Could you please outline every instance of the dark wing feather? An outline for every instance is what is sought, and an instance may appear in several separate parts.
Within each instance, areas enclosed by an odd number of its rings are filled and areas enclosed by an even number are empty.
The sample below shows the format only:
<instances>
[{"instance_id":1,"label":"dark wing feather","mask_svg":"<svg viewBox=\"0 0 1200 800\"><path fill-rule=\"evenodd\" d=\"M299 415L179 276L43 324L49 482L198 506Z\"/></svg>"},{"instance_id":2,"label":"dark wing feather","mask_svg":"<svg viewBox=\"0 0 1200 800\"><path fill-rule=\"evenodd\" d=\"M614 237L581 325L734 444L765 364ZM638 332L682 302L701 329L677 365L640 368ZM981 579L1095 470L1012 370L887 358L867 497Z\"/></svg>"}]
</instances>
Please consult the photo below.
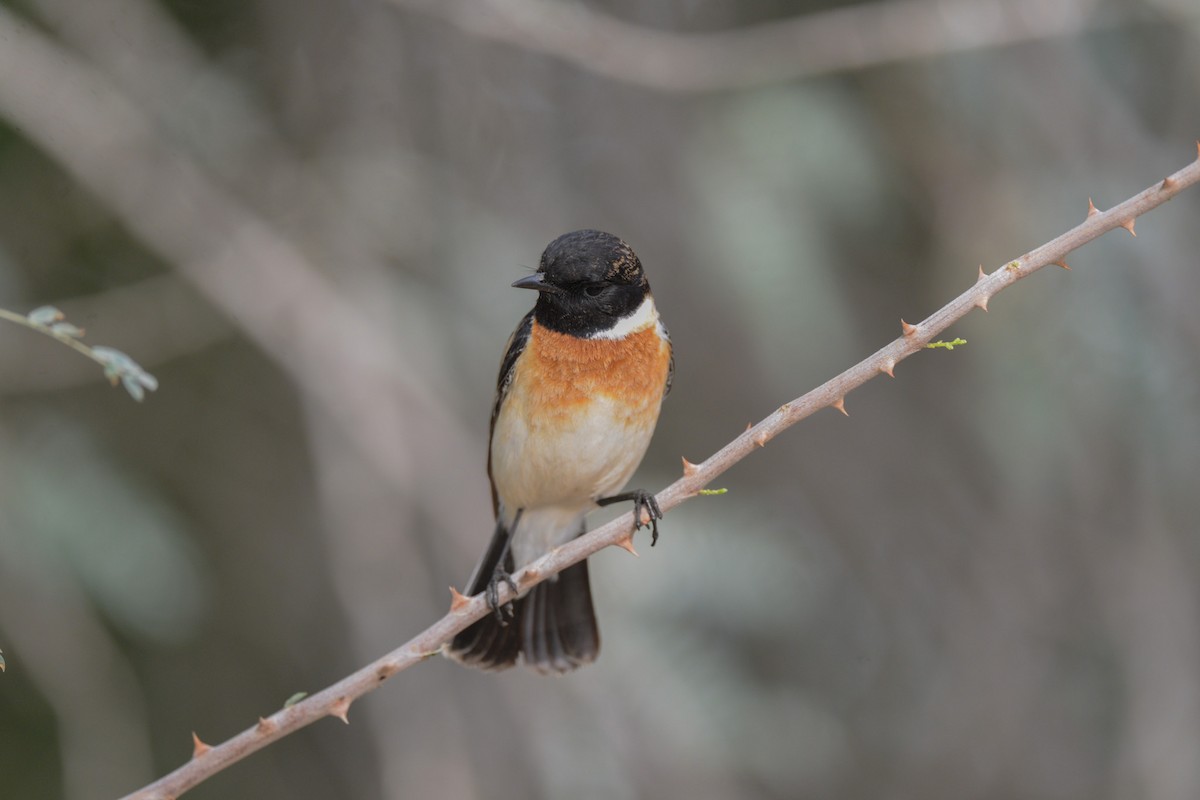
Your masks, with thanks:
<instances>
[{"instance_id":1,"label":"dark wing feather","mask_svg":"<svg viewBox=\"0 0 1200 800\"><path fill-rule=\"evenodd\" d=\"M534 313L532 309L521 321L509 338L499 372L494 402L489 425L489 441L487 467L489 481L491 485L494 514L499 514L498 499L492 479L491 448L491 440L498 414L514 375L515 367L518 358L526 346L531 334Z\"/></svg>"},{"instance_id":2,"label":"dark wing feather","mask_svg":"<svg viewBox=\"0 0 1200 800\"><path fill-rule=\"evenodd\" d=\"M666 326L662 324L660 319L659 323L664 337L670 349L670 357L668 371L665 384L664 393L664 398L669 394L671 389L675 372L675 357L673 345L670 339L669 331L667 330Z\"/></svg>"}]
</instances>

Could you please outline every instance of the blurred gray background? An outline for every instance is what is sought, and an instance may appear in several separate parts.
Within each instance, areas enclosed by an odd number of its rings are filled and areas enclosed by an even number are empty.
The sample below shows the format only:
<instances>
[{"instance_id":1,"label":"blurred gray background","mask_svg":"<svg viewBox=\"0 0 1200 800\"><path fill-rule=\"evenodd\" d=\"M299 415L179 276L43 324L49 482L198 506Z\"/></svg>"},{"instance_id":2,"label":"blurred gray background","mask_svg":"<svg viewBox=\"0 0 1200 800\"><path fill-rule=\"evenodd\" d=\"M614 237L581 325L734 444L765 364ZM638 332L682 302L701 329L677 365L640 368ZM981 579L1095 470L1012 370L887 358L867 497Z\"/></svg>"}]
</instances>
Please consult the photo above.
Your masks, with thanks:
<instances>
[{"instance_id":1,"label":"blurred gray background","mask_svg":"<svg viewBox=\"0 0 1200 800\"><path fill-rule=\"evenodd\" d=\"M442 615L492 532L484 463L488 417L502 343L533 298L508 288L562 231L593 226L622 235L642 257L676 345L678 377L636 485L659 489L760 417L864 357L970 285L980 263L990 270L1077 224L1091 198L1105 209L1192 160L1200 127L1200 9L1194 0L907 0L900 2L422 0L22 0L0 3L0 306L21 312L53 302L96 343L126 350L162 383L140 406L62 345L11 324L0 327L0 687L0 795L6 798L109 798L131 791L189 758L192 731L214 744L400 644ZM968 346L921 354L847 397L850 418L824 410L717 480L729 494L691 501L667 516L659 546L592 559L605 650L598 663L564 679L475 673L439 658L417 666L353 706L349 726L325 720L225 771L189 798L1192 798L1200 796L1200 319L1200 191L1189 192L1137 222L1137 239L1118 230L1007 291L947 333Z\"/></svg>"}]
</instances>

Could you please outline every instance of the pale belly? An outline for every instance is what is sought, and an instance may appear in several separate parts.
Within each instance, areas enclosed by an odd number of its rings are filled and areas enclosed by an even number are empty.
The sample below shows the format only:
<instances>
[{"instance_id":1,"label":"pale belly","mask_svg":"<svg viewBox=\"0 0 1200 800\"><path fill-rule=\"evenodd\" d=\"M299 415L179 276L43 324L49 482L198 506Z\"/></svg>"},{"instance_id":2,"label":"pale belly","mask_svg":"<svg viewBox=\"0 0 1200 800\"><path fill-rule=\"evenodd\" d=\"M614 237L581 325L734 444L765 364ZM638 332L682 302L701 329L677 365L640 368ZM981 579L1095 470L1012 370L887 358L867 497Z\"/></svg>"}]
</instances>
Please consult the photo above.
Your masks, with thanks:
<instances>
[{"instance_id":1,"label":"pale belly","mask_svg":"<svg viewBox=\"0 0 1200 800\"><path fill-rule=\"evenodd\" d=\"M492 473L506 525L511 526L517 509L523 509L512 543L515 565L519 567L579 534L585 515L595 508L594 500L616 494L627 483L643 457L653 433L653 417L649 424L628 424L608 400L597 399L586 416L576 418L577 425L550 437L536 419L502 413L497 418L494 442L506 442L506 446L492 448ZM517 408L520 404L508 403L507 408Z\"/></svg>"},{"instance_id":2,"label":"pale belly","mask_svg":"<svg viewBox=\"0 0 1200 800\"><path fill-rule=\"evenodd\" d=\"M609 398L594 398L585 413L571 415L574 425L566 426L552 413L543 420L520 413L525 406L520 397L510 397L497 418L493 439L492 476L500 500L509 516L518 508L530 509L547 506L590 507L590 501L618 493L635 471L649 445L657 415L630 414L627 408L618 410ZM644 423L633 422L631 418L643 417Z\"/></svg>"}]
</instances>

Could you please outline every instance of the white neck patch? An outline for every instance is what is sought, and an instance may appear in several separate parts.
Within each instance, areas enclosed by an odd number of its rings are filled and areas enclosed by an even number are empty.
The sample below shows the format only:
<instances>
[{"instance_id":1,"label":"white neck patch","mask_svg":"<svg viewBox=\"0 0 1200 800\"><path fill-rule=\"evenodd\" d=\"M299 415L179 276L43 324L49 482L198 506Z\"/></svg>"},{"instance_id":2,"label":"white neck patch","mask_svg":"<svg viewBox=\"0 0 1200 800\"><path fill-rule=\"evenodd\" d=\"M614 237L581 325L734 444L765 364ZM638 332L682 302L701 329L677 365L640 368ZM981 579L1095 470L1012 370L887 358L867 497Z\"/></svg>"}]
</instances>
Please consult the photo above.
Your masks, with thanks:
<instances>
[{"instance_id":1,"label":"white neck patch","mask_svg":"<svg viewBox=\"0 0 1200 800\"><path fill-rule=\"evenodd\" d=\"M651 295L647 294L641 304L630 314L617 320L611 328L593 333L587 338L594 339L604 339L619 340L658 323L658 314Z\"/></svg>"}]
</instances>

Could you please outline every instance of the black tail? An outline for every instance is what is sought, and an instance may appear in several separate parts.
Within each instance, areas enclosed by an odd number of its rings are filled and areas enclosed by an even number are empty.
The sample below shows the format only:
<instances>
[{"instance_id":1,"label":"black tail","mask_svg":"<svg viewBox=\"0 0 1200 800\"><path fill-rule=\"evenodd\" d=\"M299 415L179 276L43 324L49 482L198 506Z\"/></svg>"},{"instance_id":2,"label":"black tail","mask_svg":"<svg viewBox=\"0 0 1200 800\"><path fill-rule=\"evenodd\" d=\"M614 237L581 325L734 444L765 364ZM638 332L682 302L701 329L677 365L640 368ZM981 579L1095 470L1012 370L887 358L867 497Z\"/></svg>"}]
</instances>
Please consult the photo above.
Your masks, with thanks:
<instances>
[{"instance_id":1,"label":"black tail","mask_svg":"<svg viewBox=\"0 0 1200 800\"><path fill-rule=\"evenodd\" d=\"M595 660L599 652L599 632L592 603L587 562L583 561L568 568L556 576L536 586L520 602L523 607L520 611L521 649L526 664L545 674L568 672Z\"/></svg>"},{"instance_id":2,"label":"black tail","mask_svg":"<svg viewBox=\"0 0 1200 800\"><path fill-rule=\"evenodd\" d=\"M492 613L474 623L455 637L448 648L449 655L463 664L484 670L500 670L513 666L521 653L526 664L545 674L567 672L595 660L599 651L599 632L593 609L587 565L585 560L534 587L527 595L512 602L514 614L503 626ZM487 552L474 573L467 592L470 597L486 589L505 550L509 534L499 525ZM504 570L513 571L512 556L505 556Z\"/></svg>"}]
</instances>

